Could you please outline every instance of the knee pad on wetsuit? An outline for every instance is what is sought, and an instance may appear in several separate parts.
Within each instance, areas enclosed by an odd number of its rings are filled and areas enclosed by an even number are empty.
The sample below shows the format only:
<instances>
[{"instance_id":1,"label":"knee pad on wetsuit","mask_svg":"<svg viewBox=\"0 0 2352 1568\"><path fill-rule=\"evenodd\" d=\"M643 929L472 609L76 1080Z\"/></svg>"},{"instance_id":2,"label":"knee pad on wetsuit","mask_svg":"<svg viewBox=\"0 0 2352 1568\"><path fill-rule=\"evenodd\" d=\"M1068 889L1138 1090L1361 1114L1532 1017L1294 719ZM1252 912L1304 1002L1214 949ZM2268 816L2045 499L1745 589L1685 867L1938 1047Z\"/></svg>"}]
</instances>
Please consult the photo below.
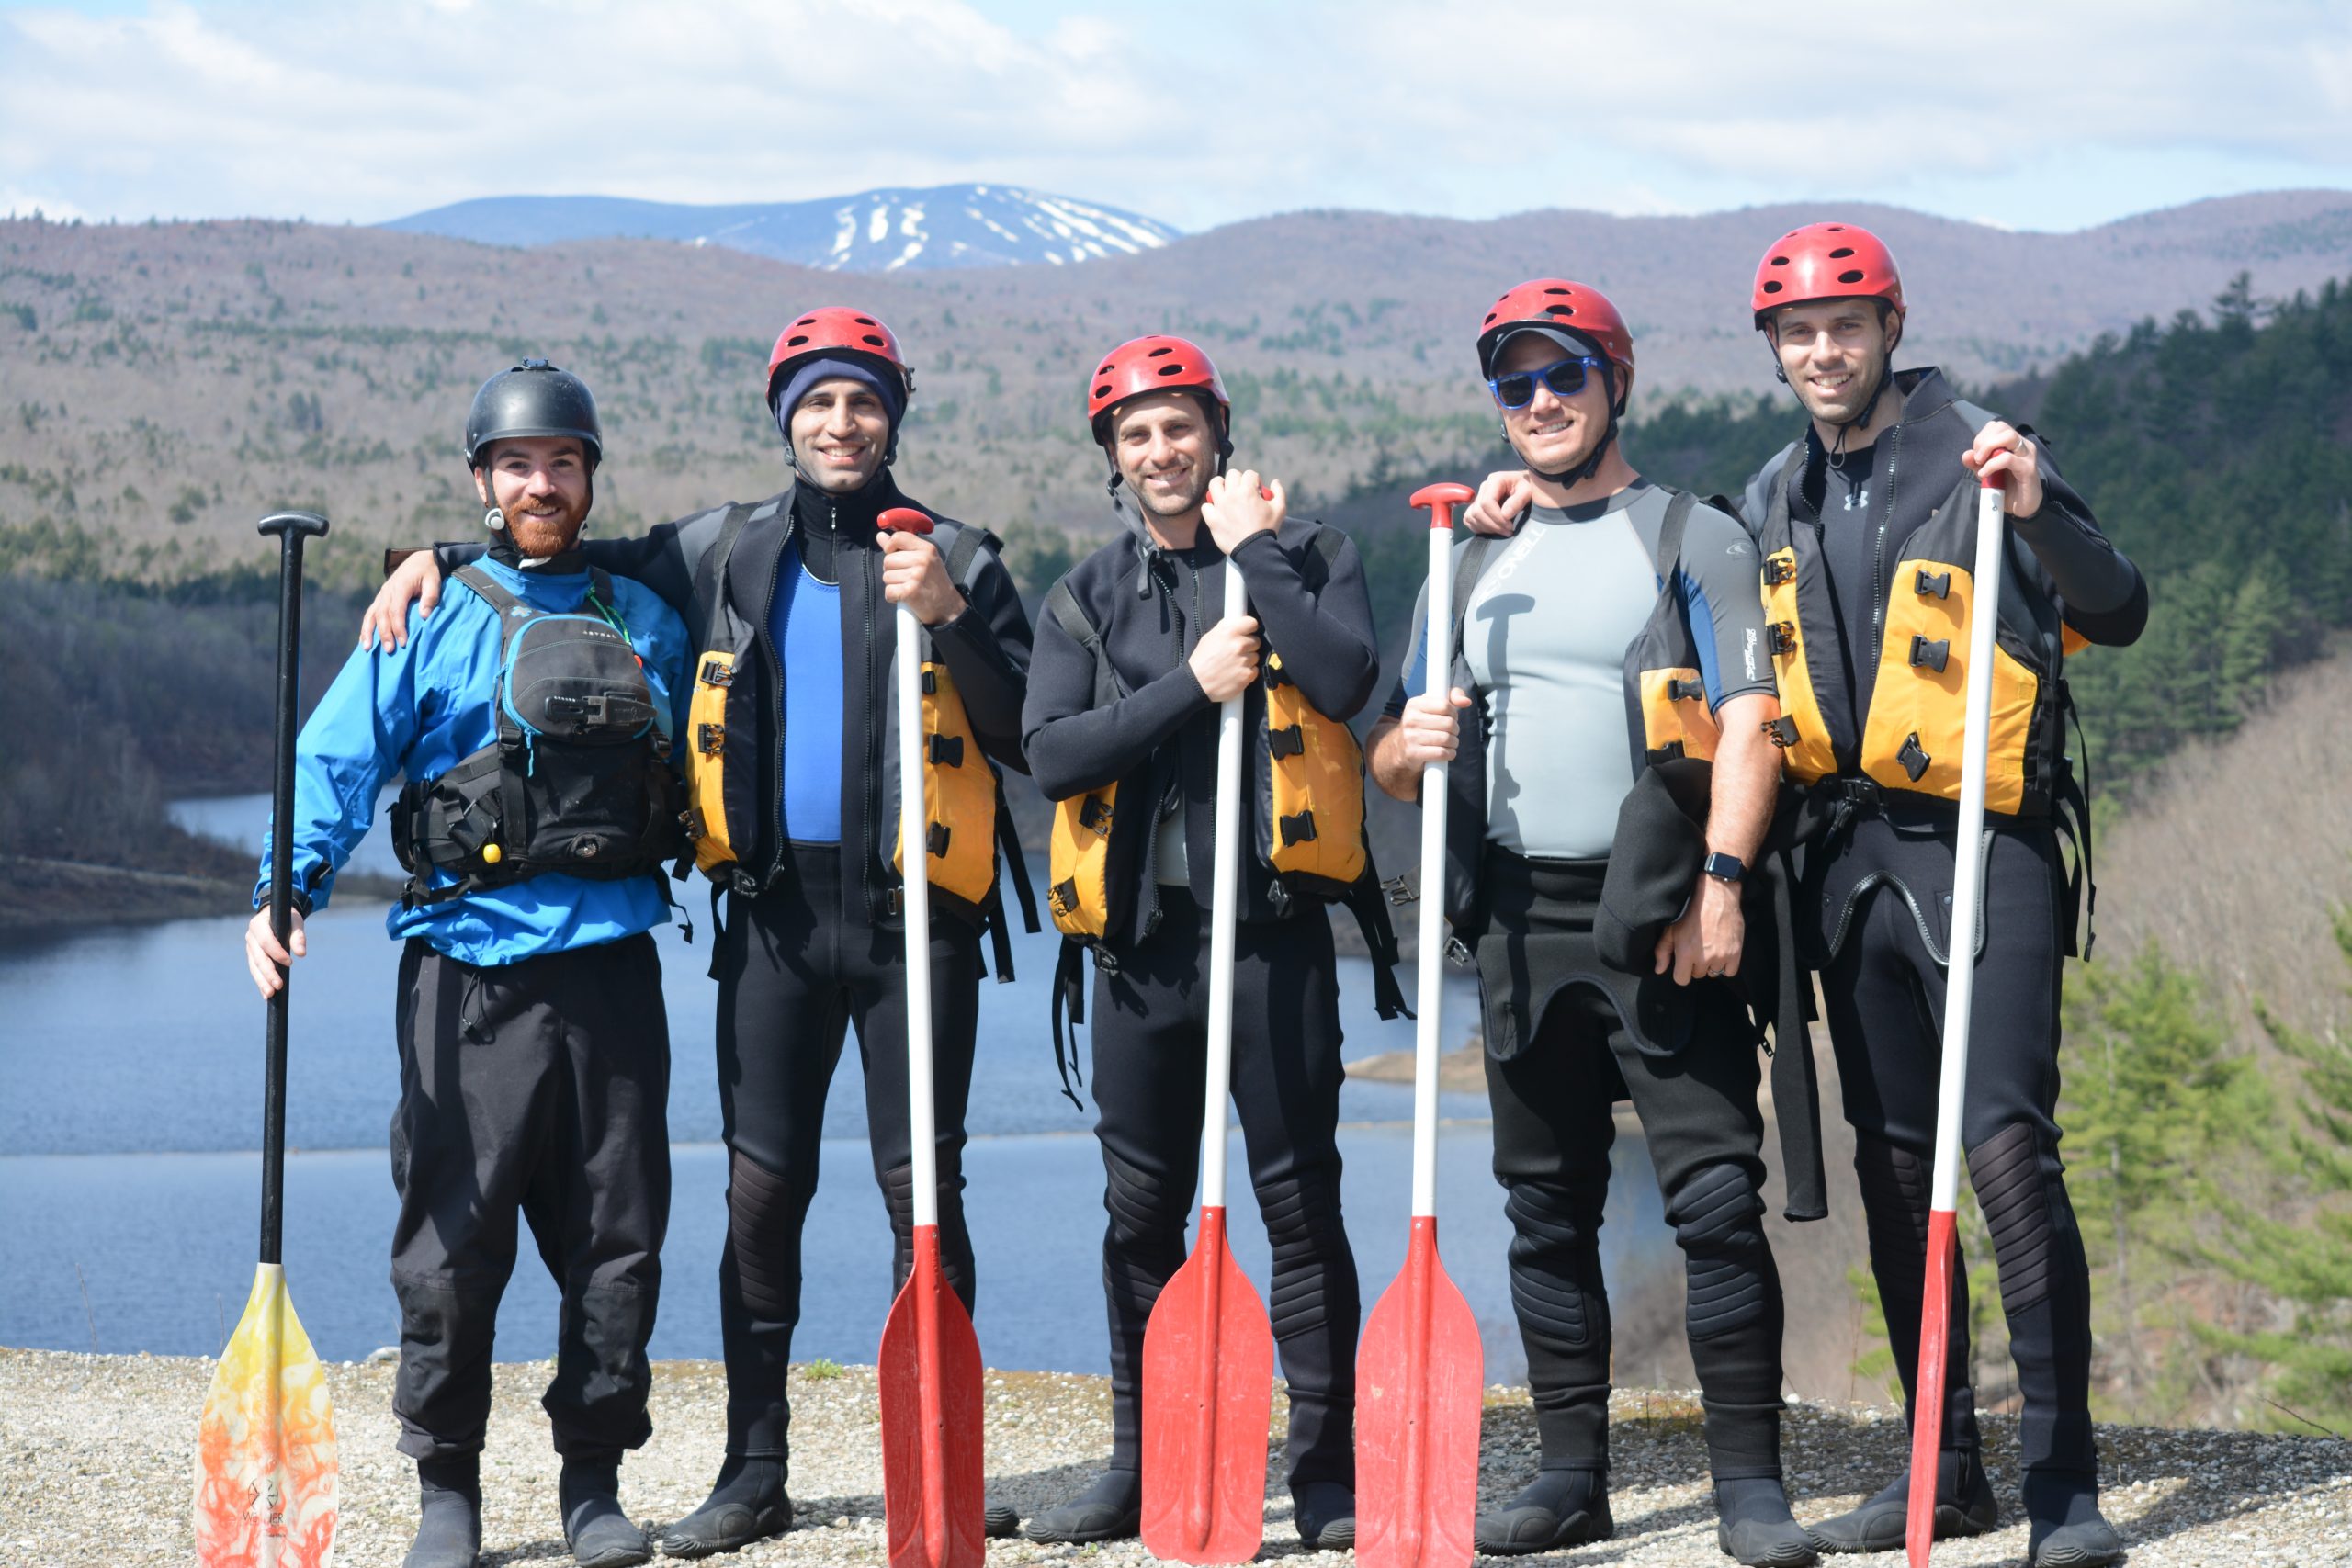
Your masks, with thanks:
<instances>
[{"instance_id":1,"label":"knee pad on wetsuit","mask_svg":"<svg viewBox=\"0 0 2352 1568\"><path fill-rule=\"evenodd\" d=\"M1754 1177L1737 1166L1720 1164L1704 1167L1690 1176L1671 1197L1667 1214L1686 1258L1688 1275L1688 1332L1693 1341L1747 1327L1762 1320L1776 1302L1778 1287L1763 1227L1764 1204Z\"/></svg>"},{"instance_id":2,"label":"knee pad on wetsuit","mask_svg":"<svg viewBox=\"0 0 2352 1568\"><path fill-rule=\"evenodd\" d=\"M937 1229L941 1264L950 1285L969 1312L975 1305L973 1254L960 1203L960 1174L943 1163L937 1177L940 1190ZM911 1164L892 1167L879 1173L878 1179L891 1221L894 1239L894 1290L902 1288L914 1269L913 1172Z\"/></svg>"},{"instance_id":3,"label":"knee pad on wetsuit","mask_svg":"<svg viewBox=\"0 0 2352 1568\"><path fill-rule=\"evenodd\" d=\"M1136 1252L1162 1247L1171 1247L1181 1258L1183 1235L1191 1206L1191 1191L1179 1192L1161 1177L1130 1163L1105 1150L1105 1206L1110 1221L1108 1245L1120 1252Z\"/></svg>"},{"instance_id":4,"label":"knee pad on wetsuit","mask_svg":"<svg viewBox=\"0 0 2352 1568\"><path fill-rule=\"evenodd\" d=\"M1607 1301L1600 1269L1598 1234L1603 1213L1599 1200L1539 1182L1520 1182L1508 1188L1506 1211L1514 1229L1508 1254L1513 1303L1523 1322L1540 1326L1571 1348L1581 1350L1607 1330Z\"/></svg>"},{"instance_id":5,"label":"knee pad on wetsuit","mask_svg":"<svg viewBox=\"0 0 2352 1568\"><path fill-rule=\"evenodd\" d=\"M2010 1122L1967 1152L1972 1183L1994 1245L2005 1313L2017 1314L2041 1303L2052 1292L2057 1265L2059 1211L2064 1204L2063 1189L2053 1183L2037 1130L2028 1122Z\"/></svg>"},{"instance_id":6,"label":"knee pad on wetsuit","mask_svg":"<svg viewBox=\"0 0 2352 1568\"><path fill-rule=\"evenodd\" d=\"M1285 1337L1323 1322L1332 1303L1327 1297L1327 1273L1316 1265L1348 1257L1336 1172L1317 1171L1300 1177L1264 1183L1255 1189L1270 1242L1273 1283L1268 1304L1277 1337Z\"/></svg>"},{"instance_id":7,"label":"knee pad on wetsuit","mask_svg":"<svg viewBox=\"0 0 2352 1568\"><path fill-rule=\"evenodd\" d=\"M783 1263L796 1250L797 1227L804 1205L795 1201L794 1185L787 1177L739 1152L730 1156L728 1192L729 1233L735 1274L735 1293L755 1319L789 1322L797 1316L797 1271Z\"/></svg>"}]
</instances>

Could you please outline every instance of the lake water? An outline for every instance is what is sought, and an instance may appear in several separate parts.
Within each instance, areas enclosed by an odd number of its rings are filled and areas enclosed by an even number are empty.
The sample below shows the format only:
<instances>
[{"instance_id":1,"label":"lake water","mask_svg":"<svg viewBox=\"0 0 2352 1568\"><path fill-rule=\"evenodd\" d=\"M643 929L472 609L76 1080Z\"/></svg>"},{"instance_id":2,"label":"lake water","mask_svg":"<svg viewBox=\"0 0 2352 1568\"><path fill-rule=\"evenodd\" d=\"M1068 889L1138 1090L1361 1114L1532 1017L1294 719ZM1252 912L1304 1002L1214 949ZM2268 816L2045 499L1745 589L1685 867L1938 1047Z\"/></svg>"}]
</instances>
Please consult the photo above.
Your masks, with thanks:
<instances>
[{"instance_id":1,"label":"lake water","mask_svg":"<svg viewBox=\"0 0 2352 1568\"><path fill-rule=\"evenodd\" d=\"M214 1354L232 1325L252 1275L257 1209L262 1008L241 963L241 913L215 919L87 930L0 947L0 1345L116 1352ZM1107 1354L1099 1282L1102 1173L1090 1118L1060 1096L1046 1008L1057 938L1016 936L1016 982L982 985L980 1045L967 1123L967 1203L980 1270L978 1329L990 1365L1099 1372ZM310 923L311 955L295 968L289 1056L285 1257L294 1301L322 1357L351 1360L398 1337L386 1256L395 1209L384 1139L398 1085L392 1009L398 947L384 935L380 906L326 909ZM654 1355L716 1358L719 1350L715 1283L725 1218L707 931L690 947L674 928L660 934L673 1047L671 1116L675 1188ZM808 1287L795 1355L870 1362L889 1298L889 1241L865 1143L863 1088L850 1048L828 1101L821 1183L807 1230ZM1483 1095L1443 1096L1439 1200L1446 1261L1485 1328L1490 1382L1514 1379L1523 1368L1503 1269L1509 1230L1490 1172ZM1342 1090L1345 1203L1368 1304L1400 1266L1408 1214L1410 1089L1354 1080ZM1677 1263L1639 1139L1621 1138L1604 1252L1612 1280ZM555 1291L526 1245L500 1316L499 1356L516 1360L552 1353ZM1364 960L1342 959L1342 1012L1349 1059L1412 1046L1412 1021L1377 1019ZM266 798L181 803L175 812L190 829L256 844ZM1241 1264L1264 1291L1268 1251L1235 1143L1232 1235ZM1476 1023L1476 981L1456 971L1443 998L1449 1045ZM380 829L355 863L397 875Z\"/></svg>"}]
</instances>

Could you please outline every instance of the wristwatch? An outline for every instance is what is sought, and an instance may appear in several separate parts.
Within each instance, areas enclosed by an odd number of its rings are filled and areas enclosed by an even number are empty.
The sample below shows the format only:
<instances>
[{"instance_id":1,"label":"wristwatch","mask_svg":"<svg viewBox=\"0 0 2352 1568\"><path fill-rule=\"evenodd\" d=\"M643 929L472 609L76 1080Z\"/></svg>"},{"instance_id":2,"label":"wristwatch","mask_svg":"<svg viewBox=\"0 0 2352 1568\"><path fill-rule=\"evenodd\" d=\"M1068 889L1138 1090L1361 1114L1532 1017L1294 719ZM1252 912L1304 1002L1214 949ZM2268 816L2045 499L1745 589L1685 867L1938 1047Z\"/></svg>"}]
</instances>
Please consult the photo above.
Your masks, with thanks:
<instances>
[{"instance_id":1,"label":"wristwatch","mask_svg":"<svg viewBox=\"0 0 2352 1568\"><path fill-rule=\"evenodd\" d=\"M1706 856L1702 868L1704 874L1726 883L1736 884L1743 878L1747 868L1737 857L1723 852L1712 852Z\"/></svg>"}]
</instances>

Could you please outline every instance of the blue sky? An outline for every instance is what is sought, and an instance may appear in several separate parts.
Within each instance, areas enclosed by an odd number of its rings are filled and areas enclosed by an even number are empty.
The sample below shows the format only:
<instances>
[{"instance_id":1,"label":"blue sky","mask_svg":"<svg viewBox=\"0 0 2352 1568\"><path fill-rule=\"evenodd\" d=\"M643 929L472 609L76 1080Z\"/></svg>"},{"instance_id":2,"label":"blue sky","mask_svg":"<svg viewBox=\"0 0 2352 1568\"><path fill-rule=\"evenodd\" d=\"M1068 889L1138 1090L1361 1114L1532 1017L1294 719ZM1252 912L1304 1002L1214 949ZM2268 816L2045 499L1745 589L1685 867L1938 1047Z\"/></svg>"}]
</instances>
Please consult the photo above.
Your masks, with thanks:
<instances>
[{"instance_id":1,"label":"blue sky","mask_svg":"<svg viewBox=\"0 0 2352 1568\"><path fill-rule=\"evenodd\" d=\"M1122 206L1191 229L1302 207L1349 207L1479 218L1555 205L1630 213L1692 212L1784 200L1871 199L2020 228L2069 230L2209 196L2292 186L2352 187L2352 5L2309 0L1981 3L1954 13L1920 5L1764 6L1748 0L1499 6L1380 0L1209 0L1101 8L1033 0L682 0L658 6L598 0L382 0L354 6L0 0L0 209L101 219L260 215L366 223L468 197L515 192L605 194L687 202L803 199L888 184L1012 182Z\"/></svg>"}]
</instances>

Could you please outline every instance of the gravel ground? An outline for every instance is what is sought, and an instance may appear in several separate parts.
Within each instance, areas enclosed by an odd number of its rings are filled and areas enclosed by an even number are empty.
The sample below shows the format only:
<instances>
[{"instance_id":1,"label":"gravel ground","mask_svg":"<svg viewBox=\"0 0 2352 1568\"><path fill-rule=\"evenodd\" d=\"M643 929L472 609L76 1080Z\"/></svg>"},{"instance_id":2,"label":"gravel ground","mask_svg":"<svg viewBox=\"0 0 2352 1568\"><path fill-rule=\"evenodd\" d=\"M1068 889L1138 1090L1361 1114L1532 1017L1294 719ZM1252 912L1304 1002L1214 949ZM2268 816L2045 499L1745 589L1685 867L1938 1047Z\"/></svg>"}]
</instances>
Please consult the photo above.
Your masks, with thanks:
<instances>
[{"instance_id":1,"label":"gravel ground","mask_svg":"<svg viewBox=\"0 0 2352 1568\"><path fill-rule=\"evenodd\" d=\"M188 1509L193 1437L212 1364L203 1359L89 1356L0 1348L0 1565L184 1565L193 1551ZM2109 1427L2099 1434L2108 1473L2106 1507L2139 1565L2352 1563L2352 1442L2331 1438ZM788 1535L721 1561L744 1564L859 1564L884 1561L872 1369L796 1370L794 1489L801 1521ZM1694 1400L1688 1395L1625 1391L1614 1403L1612 1504L1619 1531L1615 1540L1522 1562L1566 1564L1718 1564ZM1108 1389L1102 1379L1057 1374L990 1373L987 1442L995 1496L1030 1513L1080 1487L1108 1446ZM399 1564L415 1517L413 1471L394 1450L390 1365L330 1367L341 1445L340 1563L357 1568ZM487 1565L568 1560L554 1511L556 1464L537 1398L550 1365L501 1365L485 1470ZM653 1442L624 1468L624 1501L645 1521L674 1519L699 1502L720 1460L723 1378L715 1363L677 1361L657 1367ZM1801 1517L1816 1517L1854 1502L1902 1460L1899 1418L1889 1412L1792 1406L1785 1450ZM2006 1508L1996 1534L1938 1548L1939 1568L2021 1562L2027 1531L2015 1508L2014 1422L1989 1417L1990 1464ZM1524 1390L1492 1390L1484 1426L1483 1501L1508 1495L1533 1463L1534 1434ZM1096 1549L991 1542L994 1562L1113 1564L1150 1561L1136 1544ZM1304 1564L1345 1563L1351 1554L1305 1551L1295 1538L1286 1493L1271 1483L1265 1559Z\"/></svg>"}]
</instances>

